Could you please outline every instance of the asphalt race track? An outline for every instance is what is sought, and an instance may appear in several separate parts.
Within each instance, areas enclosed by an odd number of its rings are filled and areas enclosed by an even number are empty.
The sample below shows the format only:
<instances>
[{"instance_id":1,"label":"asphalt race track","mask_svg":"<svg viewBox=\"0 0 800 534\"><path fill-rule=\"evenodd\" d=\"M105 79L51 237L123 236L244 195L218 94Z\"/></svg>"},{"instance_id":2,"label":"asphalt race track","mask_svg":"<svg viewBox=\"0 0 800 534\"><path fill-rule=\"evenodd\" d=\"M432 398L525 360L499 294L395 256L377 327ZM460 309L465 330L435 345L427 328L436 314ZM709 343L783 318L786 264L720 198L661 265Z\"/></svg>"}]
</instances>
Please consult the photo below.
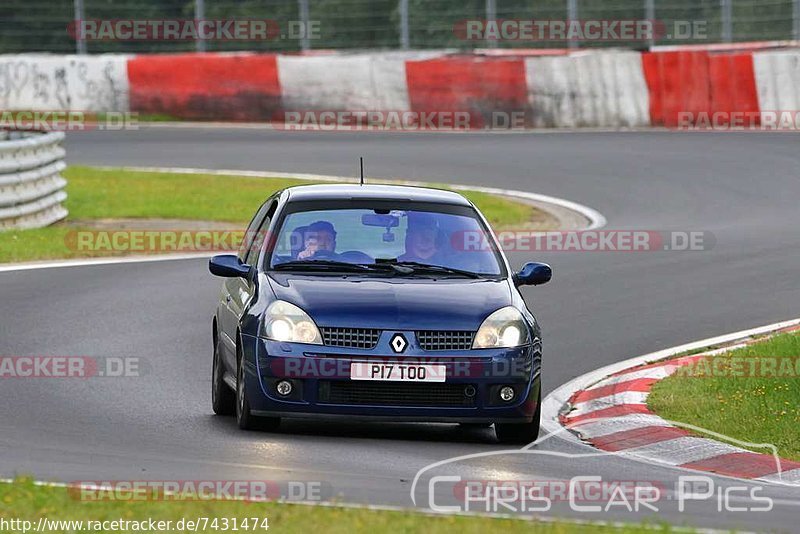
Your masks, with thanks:
<instances>
[{"instance_id":1,"label":"asphalt race track","mask_svg":"<svg viewBox=\"0 0 800 534\"><path fill-rule=\"evenodd\" d=\"M524 293L545 330L544 394L571 378L615 361L699 339L800 316L800 137L793 134L635 132L627 133L433 134L275 132L257 129L152 128L135 131L71 133L67 135L67 158L72 164L206 167L354 175L360 154L365 157L367 175L512 188L567 198L595 208L607 217L609 229L708 231L717 241L710 250L687 252L562 252L509 254L514 266L536 259L553 264L554 281ZM438 425L286 421L275 435L238 432L233 419L213 417L210 406L211 343L210 321L220 282L208 273L204 259L80 267L0 273L0 346L6 355L77 355L144 358L148 373L139 378L72 380L5 380L0 391L0 477L29 472L45 480L177 480L239 479L321 481L326 495L350 502L410 506L410 483L419 468L451 457L499 450L489 431ZM658 481L671 488L682 471L609 457L567 458L553 454L506 455L456 462L436 474L460 475L465 479L510 479L522 477L560 481L576 475L601 475L604 479ZM649 517L689 526L795 531L800 507L800 489L769 487L762 493L776 499L771 512L719 512L717 499L690 503L682 514L670 498L653 512L578 513L561 502L548 514L591 520L636 520ZM539 450L578 455L592 450L553 438ZM752 487L749 483L717 478L718 485ZM427 489L421 489L416 503L427 507ZM743 494L737 505L749 506Z\"/></svg>"}]
</instances>

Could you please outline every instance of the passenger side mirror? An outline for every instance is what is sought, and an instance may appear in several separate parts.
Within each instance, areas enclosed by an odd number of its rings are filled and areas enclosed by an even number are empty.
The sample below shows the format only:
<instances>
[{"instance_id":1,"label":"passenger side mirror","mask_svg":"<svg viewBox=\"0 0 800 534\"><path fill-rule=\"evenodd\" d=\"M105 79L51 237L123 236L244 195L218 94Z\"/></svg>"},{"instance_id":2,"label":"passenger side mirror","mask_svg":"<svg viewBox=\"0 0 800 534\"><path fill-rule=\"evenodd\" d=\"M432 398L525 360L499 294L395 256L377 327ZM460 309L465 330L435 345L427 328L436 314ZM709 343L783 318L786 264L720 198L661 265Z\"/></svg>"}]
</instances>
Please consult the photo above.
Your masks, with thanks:
<instances>
[{"instance_id":1,"label":"passenger side mirror","mask_svg":"<svg viewBox=\"0 0 800 534\"><path fill-rule=\"evenodd\" d=\"M245 278L250 274L251 268L249 265L245 264L235 255L226 254L212 257L209 261L209 271L214 275L222 277L232 278L241 277Z\"/></svg>"},{"instance_id":2,"label":"passenger side mirror","mask_svg":"<svg viewBox=\"0 0 800 534\"><path fill-rule=\"evenodd\" d=\"M552 277L552 270L550 266L544 263L530 262L522 266L522 267L518 272L513 275L513 279L516 286L531 285L541 285L550 281Z\"/></svg>"}]
</instances>

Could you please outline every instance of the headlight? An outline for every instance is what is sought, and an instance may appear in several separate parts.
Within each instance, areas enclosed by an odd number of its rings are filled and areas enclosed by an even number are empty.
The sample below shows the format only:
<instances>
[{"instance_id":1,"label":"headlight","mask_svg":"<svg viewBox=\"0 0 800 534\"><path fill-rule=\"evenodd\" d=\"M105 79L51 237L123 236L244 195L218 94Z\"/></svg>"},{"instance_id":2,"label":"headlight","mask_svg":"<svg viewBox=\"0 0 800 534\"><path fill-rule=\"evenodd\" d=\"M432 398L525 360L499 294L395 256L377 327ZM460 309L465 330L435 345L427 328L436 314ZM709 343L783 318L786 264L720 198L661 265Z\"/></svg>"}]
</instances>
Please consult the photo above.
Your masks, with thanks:
<instances>
[{"instance_id":1,"label":"headlight","mask_svg":"<svg viewBox=\"0 0 800 534\"><path fill-rule=\"evenodd\" d=\"M494 312L484 320L475 337L472 348L476 349L491 348L507 348L519 346L528 343L529 339L528 329L521 312L511 305Z\"/></svg>"},{"instance_id":2,"label":"headlight","mask_svg":"<svg viewBox=\"0 0 800 534\"><path fill-rule=\"evenodd\" d=\"M295 305L285 301L277 300L268 306L265 315L263 335L269 339L277 341L313 344L323 344L318 328L308 314Z\"/></svg>"}]
</instances>

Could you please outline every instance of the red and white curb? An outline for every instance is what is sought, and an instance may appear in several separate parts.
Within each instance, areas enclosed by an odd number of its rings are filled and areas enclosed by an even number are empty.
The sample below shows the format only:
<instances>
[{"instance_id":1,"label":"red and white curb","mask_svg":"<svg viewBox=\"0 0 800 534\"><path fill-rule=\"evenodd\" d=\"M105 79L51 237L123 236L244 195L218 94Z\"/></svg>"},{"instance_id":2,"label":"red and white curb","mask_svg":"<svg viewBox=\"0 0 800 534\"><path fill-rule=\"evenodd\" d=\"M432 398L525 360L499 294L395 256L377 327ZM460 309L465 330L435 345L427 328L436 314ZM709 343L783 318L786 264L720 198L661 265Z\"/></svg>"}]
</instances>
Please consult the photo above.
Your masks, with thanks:
<instances>
[{"instance_id":1,"label":"red and white curb","mask_svg":"<svg viewBox=\"0 0 800 534\"><path fill-rule=\"evenodd\" d=\"M651 412L647 406L647 398L652 385L676 372L680 367L693 364L702 358L739 348L753 341L753 336L800 329L800 318L681 346L618 363L577 378L550 394L543 403L543 425L547 431L558 431L561 436L567 435L600 450L635 460L718 474L729 477L800 486L800 462L781 459L773 445L745 443L689 425L668 421ZM687 356L674 357L682 353L719 345L724 347ZM773 454L759 454L734 445L771 449ZM696 437L697 432L719 438Z\"/></svg>"}]
</instances>

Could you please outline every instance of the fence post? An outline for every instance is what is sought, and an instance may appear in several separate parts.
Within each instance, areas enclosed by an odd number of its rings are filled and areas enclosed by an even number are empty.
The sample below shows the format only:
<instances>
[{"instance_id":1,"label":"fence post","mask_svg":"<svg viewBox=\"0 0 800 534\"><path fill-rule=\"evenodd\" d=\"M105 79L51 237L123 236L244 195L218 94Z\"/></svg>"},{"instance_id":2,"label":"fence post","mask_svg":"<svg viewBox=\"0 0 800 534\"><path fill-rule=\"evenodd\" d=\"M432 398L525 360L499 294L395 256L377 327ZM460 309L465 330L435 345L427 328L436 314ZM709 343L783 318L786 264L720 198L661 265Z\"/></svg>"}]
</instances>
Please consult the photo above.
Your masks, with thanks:
<instances>
[{"instance_id":1,"label":"fence post","mask_svg":"<svg viewBox=\"0 0 800 534\"><path fill-rule=\"evenodd\" d=\"M303 29L301 41L301 48L304 52L310 49L310 42L308 34L309 24L309 4L308 0L298 0L298 6L299 16L301 20L301 25Z\"/></svg>"},{"instance_id":2,"label":"fence post","mask_svg":"<svg viewBox=\"0 0 800 534\"><path fill-rule=\"evenodd\" d=\"M651 35L648 41L648 45L651 49L656 44L655 37L656 28L655 15L655 0L645 0L645 19L649 21L651 25Z\"/></svg>"},{"instance_id":3,"label":"fence post","mask_svg":"<svg viewBox=\"0 0 800 534\"><path fill-rule=\"evenodd\" d=\"M496 0L486 0L485 5L485 9L486 21L495 21L497 17L496 4ZM487 39L486 44L488 48L497 48L497 40L493 39Z\"/></svg>"},{"instance_id":4,"label":"fence post","mask_svg":"<svg viewBox=\"0 0 800 534\"><path fill-rule=\"evenodd\" d=\"M567 22L571 21L575 21L579 20L578 0L568 0L567 5ZM579 48L581 43L575 40L569 40L568 45L569 48Z\"/></svg>"},{"instance_id":5,"label":"fence post","mask_svg":"<svg viewBox=\"0 0 800 534\"><path fill-rule=\"evenodd\" d=\"M721 20L722 28L721 41L728 43L732 42L732 4L731 0L720 0L721 6Z\"/></svg>"},{"instance_id":6,"label":"fence post","mask_svg":"<svg viewBox=\"0 0 800 534\"><path fill-rule=\"evenodd\" d=\"M74 20L75 28L76 50L76 54L86 54L87 52L85 37L82 30L83 26L82 22L85 18L84 5L83 0L74 0Z\"/></svg>"},{"instance_id":7,"label":"fence post","mask_svg":"<svg viewBox=\"0 0 800 534\"><path fill-rule=\"evenodd\" d=\"M793 23L794 21L793 30L793 39L800 41L800 0L794 0L793 7Z\"/></svg>"},{"instance_id":8,"label":"fence post","mask_svg":"<svg viewBox=\"0 0 800 534\"><path fill-rule=\"evenodd\" d=\"M408 0L399 0L400 30L400 39L401 49L406 50L410 49L409 20L409 9Z\"/></svg>"},{"instance_id":9,"label":"fence post","mask_svg":"<svg viewBox=\"0 0 800 534\"><path fill-rule=\"evenodd\" d=\"M195 0L195 11L194 15L195 21L199 21L205 19L205 4L204 0ZM207 48L205 40L201 38L198 33L198 37L195 40L195 48L197 52L205 52Z\"/></svg>"}]
</instances>

